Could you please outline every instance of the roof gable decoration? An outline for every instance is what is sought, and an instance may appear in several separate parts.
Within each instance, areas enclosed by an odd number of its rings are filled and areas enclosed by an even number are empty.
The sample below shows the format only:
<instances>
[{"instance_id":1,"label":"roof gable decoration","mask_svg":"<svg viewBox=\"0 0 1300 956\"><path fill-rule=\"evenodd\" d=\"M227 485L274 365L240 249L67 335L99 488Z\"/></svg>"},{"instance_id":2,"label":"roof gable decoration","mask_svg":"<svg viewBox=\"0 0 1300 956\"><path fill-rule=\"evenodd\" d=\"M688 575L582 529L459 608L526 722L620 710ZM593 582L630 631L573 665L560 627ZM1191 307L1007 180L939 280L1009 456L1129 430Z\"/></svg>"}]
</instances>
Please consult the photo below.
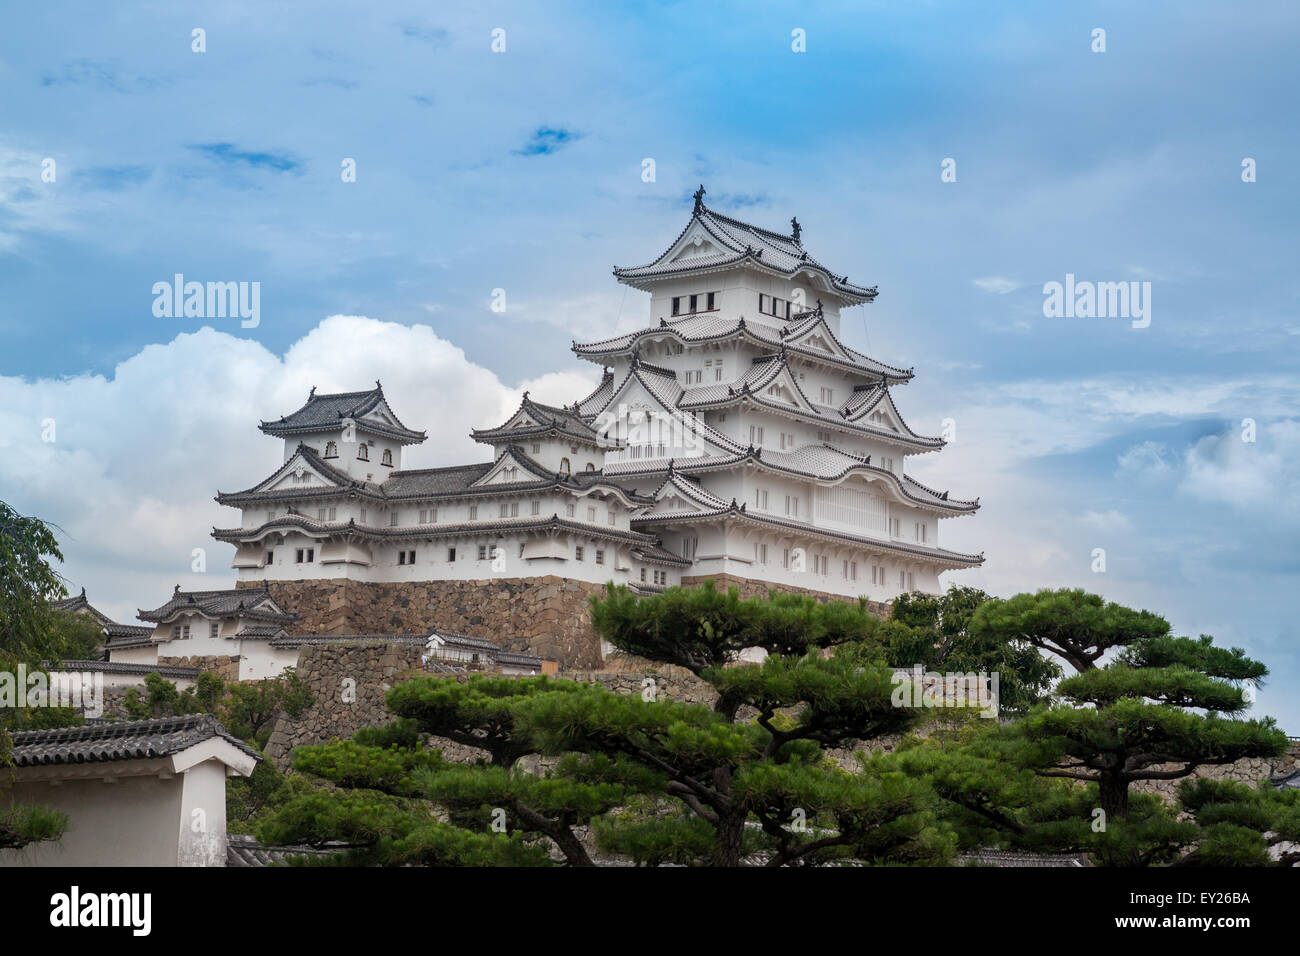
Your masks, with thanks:
<instances>
[{"instance_id":1,"label":"roof gable decoration","mask_svg":"<svg viewBox=\"0 0 1300 956\"><path fill-rule=\"evenodd\" d=\"M479 487L496 484L507 484L528 482L534 483L540 480L553 480L556 476L546 470L534 460L523 454L518 447L512 445L506 447L489 470L480 478L472 483L469 487Z\"/></svg>"},{"instance_id":2,"label":"roof gable decoration","mask_svg":"<svg viewBox=\"0 0 1300 956\"><path fill-rule=\"evenodd\" d=\"M339 481L304 455L301 448L275 473L250 491L254 493L261 493L277 491L297 490L315 485L331 488L341 487Z\"/></svg>"},{"instance_id":3,"label":"roof gable decoration","mask_svg":"<svg viewBox=\"0 0 1300 956\"><path fill-rule=\"evenodd\" d=\"M594 418L592 426L599 434L621 447L607 451L607 461L647 458L699 458L722 453L735 453L725 438L704 424L697 416L688 414L675 407L683 392L674 377L670 382L675 392L674 405L670 405L641 379L634 368L613 395L610 401Z\"/></svg>"},{"instance_id":4,"label":"roof gable decoration","mask_svg":"<svg viewBox=\"0 0 1300 956\"><path fill-rule=\"evenodd\" d=\"M720 247L713 238L696 220L690 226L664 259L687 266L691 265L689 260L727 254L728 250Z\"/></svg>"},{"instance_id":5,"label":"roof gable decoration","mask_svg":"<svg viewBox=\"0 0 1300 956\"><path fill-rule=\"evenodd\" d=\"M917 433L908 425L899 412L888 388L878 388L878 393L853 412L845 414L846 418L860 425L889 430L902 437L926 443L938 449L947 443L941 438L921 435Z\"/></svg>"},{"instance_id":6,"label":"roof gable decoration","mask_svg":"<svg viewBox=\"0 0 1300 956\"><path fill-rule=\"evenodd\" d=\"M656 501L654 505L641 515L637 519L649 519L666 514L711 514L727 508L727 504L702 488L670 469L668 475L655 493Z\"/></svg>"}]
</instances>

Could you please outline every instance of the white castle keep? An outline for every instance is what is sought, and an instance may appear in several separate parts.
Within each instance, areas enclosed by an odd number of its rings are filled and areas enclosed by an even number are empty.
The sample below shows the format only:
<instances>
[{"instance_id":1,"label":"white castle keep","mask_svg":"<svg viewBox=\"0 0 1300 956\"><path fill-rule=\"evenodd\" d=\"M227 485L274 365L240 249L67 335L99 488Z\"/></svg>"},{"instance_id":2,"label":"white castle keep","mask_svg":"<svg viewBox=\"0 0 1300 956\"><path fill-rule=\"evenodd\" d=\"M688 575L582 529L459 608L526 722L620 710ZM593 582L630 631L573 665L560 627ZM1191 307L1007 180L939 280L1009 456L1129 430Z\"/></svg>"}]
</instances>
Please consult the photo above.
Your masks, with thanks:
<instances>
[{"instance_id":1,"label":"white castle keep","mask_svg":"<svg viewBox=\"0 0 1300 956\"><path fill-rule=\"evenodd\" d=\"M435 469L403 470L402 449L427 437L401 423L381 389L311 396L299 410L259 427L284 441L284 463L276 472L246 491L217 494L218 502L241 509L240 526L213 530L214 538L236 545L233 565L241 582L345 579L388 583L556 576L598 584L612 581L642 593L722 575L815 592L887 601L905 591L939 592L939 572L979 565L984 557L945 550L938 543L940 519L974 513L979 505L924 486L907 474L906 456L938 451L945 442L913 432L896 409L891 391L913 375L844 346L839 337L841 309L874 300L877 292L828 269L804 250L798 222L786 236L707 209L700 187L689 222L665 252L648 265L613 270L618 281L651 294L651 327L572 348L577 355L605 367L600 387L567 407L544 405L527 397L506 422L471 435L492 449L491 461Z\"/></svg>"}]
</instances>

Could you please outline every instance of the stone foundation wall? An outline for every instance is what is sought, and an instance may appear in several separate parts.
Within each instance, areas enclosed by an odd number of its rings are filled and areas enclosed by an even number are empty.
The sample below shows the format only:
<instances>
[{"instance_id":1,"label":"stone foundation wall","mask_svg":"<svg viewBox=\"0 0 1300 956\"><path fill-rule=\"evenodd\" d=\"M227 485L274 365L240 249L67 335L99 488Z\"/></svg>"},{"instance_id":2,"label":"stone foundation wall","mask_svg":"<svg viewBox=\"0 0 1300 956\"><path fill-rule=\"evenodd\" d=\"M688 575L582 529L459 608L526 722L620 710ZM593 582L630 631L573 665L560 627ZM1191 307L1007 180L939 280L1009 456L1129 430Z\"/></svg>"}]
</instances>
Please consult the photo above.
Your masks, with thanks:
<instances>
[{"instance_id":1,"label":"stone foundation wall","mask_svg":"<svg viewBox=\"0 0 1300 956\"><path fill-rule=\"evenodd\" d=\"M602 589L599 585L551 576L526 579L514 578L474 580L387 583L316 580L268 583L272 594L280 604L303 618L290 629L295 633L338 634L416 633L436 628L492 640L505 649L533 654L566 666L595 667L600 665L600 643L590 623L587 599Z\"/></svg>"},{"instance_id":2,"label":"stone foundation wall","mask_svg":"<svg viewBox=\"0 0 1300 956\"><path fill-rule=\"evenodd\" d=\"M1275 758L1244 758L1229 764L1200 766L1190 777L1172 780L1139 781L1133 785L1133 792L1156 793L1171 803L1175 798L1178 785L1185 779L1207 778L1214 780L1231 780L1255 786L1260 780L1273 776L1280 776L1300 768L1300 741L1292 741L1289 753ZM1156 765L1155 770L1176 770L1179 764Z\"/></svg>"},{"instance_id":3,"label":"stone foundation wall","mask_svg":"<svg viewBox=\"0 0 1300 956\"><path fill-rule=\"evenodd\" d=\"M266 749L267 757L281 770L288 769L291 750L297 746L325 742L335 737L346 740L362 727L384 725L392 719L385 706L384 695L394 684L423 672L420 646L389 644L350 644L303 647L296 672L313 694L313 703L296 719L283 715L277 720Z\"/></svg>"},{"instance_id":4,"label":"stone foundation wall","mask_svg":"<svg viewBox=\"0 0 1300 956\"><path fill-rule=\"evenodd\" d=\"M493 640L506 649L534 654L569 668L601 668L600 642L590 623L588 599L603 586L552 576L533 578L505 578L468 581L374 582L311 580L267 583L279 604L303 617L291 630L303 634L375 634L425 631L435 627ZM729 575L683 578L683 585L694 586L712 578L722 590L736 586L743 597L765 596L770 584ZM820 601L846 600L841 596L818 591L777 586L778 590L809 595ZM870 602L871 610L883 617L888 616L889 604Z\"/></svg>"}]
</instances>

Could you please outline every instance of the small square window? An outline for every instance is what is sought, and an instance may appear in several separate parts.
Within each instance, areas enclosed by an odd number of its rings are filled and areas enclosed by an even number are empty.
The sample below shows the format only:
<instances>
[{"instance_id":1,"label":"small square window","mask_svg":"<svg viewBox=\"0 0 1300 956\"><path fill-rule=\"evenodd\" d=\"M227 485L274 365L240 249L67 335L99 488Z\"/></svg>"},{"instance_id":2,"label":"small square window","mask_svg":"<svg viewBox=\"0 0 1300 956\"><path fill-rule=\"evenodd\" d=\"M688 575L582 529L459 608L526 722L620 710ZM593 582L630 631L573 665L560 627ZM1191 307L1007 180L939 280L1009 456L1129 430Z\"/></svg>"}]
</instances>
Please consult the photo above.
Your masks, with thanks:
<instances>
[{"instance_id":1,"label":"small square window","mask_svg":"<svg viewBox=\"0 0 1300 956\"><path fill-rule=\"evenodd\" d=\"M209 636L212 640L218 638L220 626L218 622L212 621L209 626Z\"/></svg>"},{"instance_id":2,"label":"small square window","mask_svg":"<svg viewBox=\"0 0 1300 956\"><path fill-rule=\"evenodd\" d=\"M456 548L452 547L448 549L448 554L447 558L448 562L452 562L456 561Z\"/></svg>"},{"instance_id":3,"label":"small square window","mask_svg":"<svg viewBox=\"0 0 1300 956\"><path fill-rule=\"evenodd\" d=\"M584 560L584 550L583 546L576 546L575 551L575 560L580 562Z\"/></svg>"},{"instance_id":4,"label":"small square window","mask_svg":"<svg viewBox=\"0 0 1300 956\"><path fill-rule=\"evenodd\" d=\"M604 565L604 550L597 549L595 553L595 563L598 565Z\"/></svg>"}]
</instances>

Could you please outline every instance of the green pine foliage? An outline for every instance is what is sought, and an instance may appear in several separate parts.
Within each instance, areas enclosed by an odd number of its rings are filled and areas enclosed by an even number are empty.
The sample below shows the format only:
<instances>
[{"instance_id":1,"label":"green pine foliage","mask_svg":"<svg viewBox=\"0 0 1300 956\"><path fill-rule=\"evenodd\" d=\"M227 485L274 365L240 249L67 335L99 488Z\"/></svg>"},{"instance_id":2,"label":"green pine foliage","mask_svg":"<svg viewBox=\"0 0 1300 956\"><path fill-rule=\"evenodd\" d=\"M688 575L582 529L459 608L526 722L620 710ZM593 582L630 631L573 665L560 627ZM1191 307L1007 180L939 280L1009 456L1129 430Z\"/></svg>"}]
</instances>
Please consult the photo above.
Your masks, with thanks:
<instances>
[{"instance_id":1,"label":"green pine foliage","mask_svg":"<svg viewBox=\"0 0 1300 956\"><path fill-rule=\"evenodd\" d=\"M1173 637L1165 620L1079 591L1047 591L1000 601L973 589L900 597L892 620L882 621L862 602L827 603L785 594L747 600L708 586L640 598L612 585L591 607L599 634L629 654L684 668L713 686L718 700L711 708L548 678L414 678L387 693L392 723L294 752L295 779L316 782L263 812L254 830L264 842L335 848L328 862L376 865L597 865L617 859L643 866L943 865L965 850L989 846L1088 853L1100 864L1128 866L1233 862L1260 864L1286 854L1300 831L1296 797L1238 787L1184 786L1179 807L1134 788L1144 781L1180 779L1202 766L1279 753L1286 741L1269 719L1248 719L1240 682L1266 677L1264 666L1210 640ZM1004 721L980 720L973 710L898 707L893 667L917 664L942 671L1000 673ZM865 754L862 741L904 735L893 753ZM444 759L438 740L478 751L476 762ZM1043 651L1071 665L1075 674L1052 686L1062 671ZM753 647L768 652L761 663L743 662L739 654Z\"/></svg>"}]
</instances>

